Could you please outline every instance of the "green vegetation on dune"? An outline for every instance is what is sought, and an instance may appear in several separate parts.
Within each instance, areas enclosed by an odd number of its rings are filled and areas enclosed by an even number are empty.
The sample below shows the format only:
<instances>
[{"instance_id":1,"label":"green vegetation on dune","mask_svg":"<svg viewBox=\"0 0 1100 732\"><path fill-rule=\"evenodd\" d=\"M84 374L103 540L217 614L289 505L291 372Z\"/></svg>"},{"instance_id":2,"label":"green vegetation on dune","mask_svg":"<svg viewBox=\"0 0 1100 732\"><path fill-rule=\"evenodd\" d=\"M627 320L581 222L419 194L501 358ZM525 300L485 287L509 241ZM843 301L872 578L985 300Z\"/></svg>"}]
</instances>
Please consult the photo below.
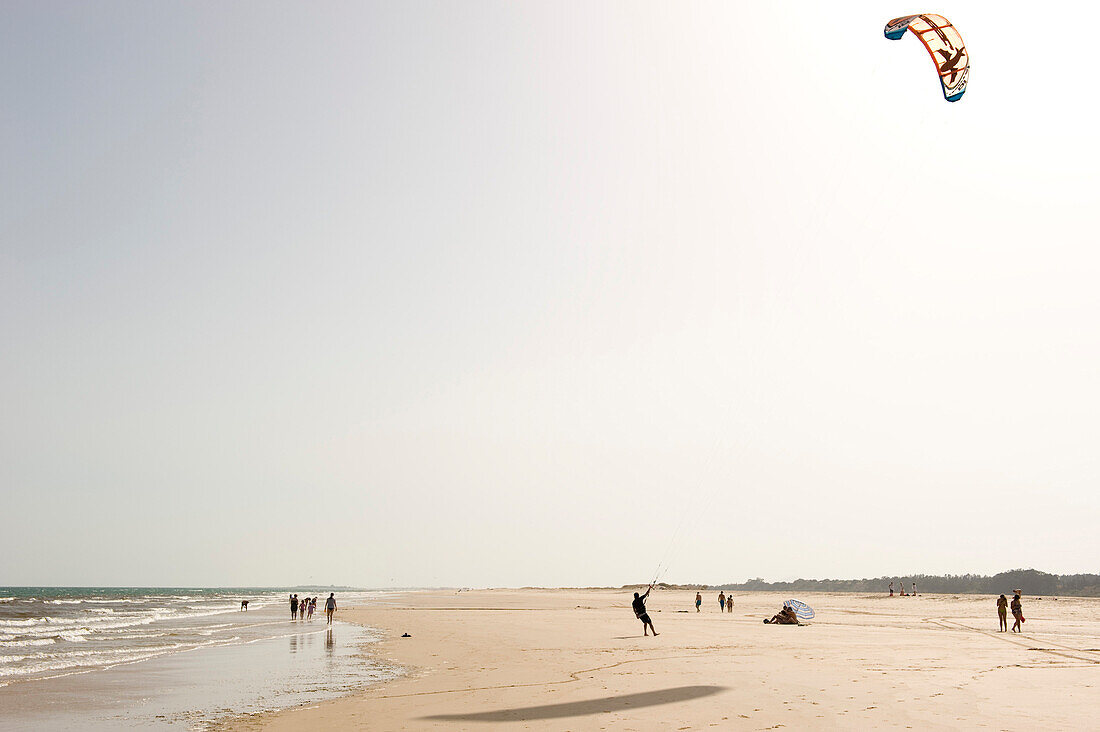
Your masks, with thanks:
<instances>
[{"instance_id":1,"label":"green vegetation on dune","mask_svg":"<svg viewBox=\"0 0 1100 732\"><path fill-rule=\"evenodd\" d=\"M817 591L885 593L892 581L896 589L903 584L907 592L915 582L919 593L988 594L1008 593L1018 587L1030 596L1067 596L1100 597L1100 574L1055 575L1032 569L1014 569L991 576L973 574L936 576L924 575L887 576L864 579L798 579L787 582L768 582L760 578L751 579L743 583L732 583L710 586L714 590L770 591Z\"/></svg>"}]
</instances>

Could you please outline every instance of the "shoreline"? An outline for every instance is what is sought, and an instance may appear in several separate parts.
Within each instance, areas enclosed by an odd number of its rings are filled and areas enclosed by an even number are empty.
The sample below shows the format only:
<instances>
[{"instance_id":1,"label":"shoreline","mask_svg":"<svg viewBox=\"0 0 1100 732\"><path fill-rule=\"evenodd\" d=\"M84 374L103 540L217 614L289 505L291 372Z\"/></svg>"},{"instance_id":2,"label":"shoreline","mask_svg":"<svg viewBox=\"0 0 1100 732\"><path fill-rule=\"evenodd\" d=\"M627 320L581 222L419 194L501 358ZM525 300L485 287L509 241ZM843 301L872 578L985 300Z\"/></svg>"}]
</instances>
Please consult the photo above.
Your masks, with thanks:
<instances>
[{"instance_id":1,"label":"shoreline","mask_svg":"<svg viewBox=\"0 0 1100 732\"><path fill-rule=\"evenodd\" d=\"M282 709L343 696L390 677L394 670L376 664L368 650L381 633L363 624L340 622L328 627L320 615L310 621L289 619L281 596L252 596L249 612L239 611L239 596L140 595L98 590L78 597L26 597L8 609L0 651L0 730L37 729L110 730L129 727L203 728L230 714ZM348 599L365 606L375 599L361 593Z\"/></svg>"},{"instance_id":2,"label":"shoreline","mask_svg":"<svg viewBox=\"0 0 1100 732\"><path fill-rule=\"evenodd\" d=\"M494 722L539 729L610 727L628 729L720 726L741 729L763 729L777 725L811 727L940 728L987 725L1000 729L1079 726L1091 719L1091 693L1100 680L1100 599L1085 598L1026 604L1030 627L1020 636L997 634L992 597L923 595L908 603L887 603L892 598L841 593L803 593L800 597L818 609L818 617L804 628L766 626L760 621L777 611L785 593L734 592L735 612L718 614L717 593L705 593L703 612L694 613L694 591L655 592L648 603L660 637L643 637L625 591L533 589L402 593L377 606L347 608L340 620L369 625L385 634L370 650L377 660L403 668L404 675L322 703L218 721L213 728L229 732L370 726L383 729L458 729Z\"/></svg>"}]
</instances>

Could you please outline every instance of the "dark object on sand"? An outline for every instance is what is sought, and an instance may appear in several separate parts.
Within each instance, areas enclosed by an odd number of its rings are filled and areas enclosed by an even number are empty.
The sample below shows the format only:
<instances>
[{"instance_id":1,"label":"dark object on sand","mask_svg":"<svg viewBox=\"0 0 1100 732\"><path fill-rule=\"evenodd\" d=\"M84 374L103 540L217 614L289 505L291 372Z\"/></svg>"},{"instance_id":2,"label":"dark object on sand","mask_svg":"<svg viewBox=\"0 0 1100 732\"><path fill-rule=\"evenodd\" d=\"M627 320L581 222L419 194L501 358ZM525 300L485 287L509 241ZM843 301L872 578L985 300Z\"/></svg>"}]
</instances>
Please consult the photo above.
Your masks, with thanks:
<instances>
[{"instance_id":1,"label":"dark object on sand","mask_svg":"<svg viewBox=\"0 0 1100 732\"><path fill-rule=\"evenodd\" d=\"M411 635L407 633L403 633L401 637L404 638L408 638L412 637Z\"/></svg>"}]
</instances>

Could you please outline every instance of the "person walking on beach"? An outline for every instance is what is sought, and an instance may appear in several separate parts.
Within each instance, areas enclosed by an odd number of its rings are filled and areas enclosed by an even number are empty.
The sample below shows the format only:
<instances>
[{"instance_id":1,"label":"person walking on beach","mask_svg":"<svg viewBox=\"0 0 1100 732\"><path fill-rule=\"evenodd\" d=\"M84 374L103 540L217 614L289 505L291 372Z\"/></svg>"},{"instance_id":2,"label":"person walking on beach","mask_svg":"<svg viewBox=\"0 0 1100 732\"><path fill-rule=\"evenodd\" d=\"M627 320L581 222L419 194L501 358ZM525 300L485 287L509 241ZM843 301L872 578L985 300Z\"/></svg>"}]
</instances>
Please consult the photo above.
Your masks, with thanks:
<instances>
[{"instance_id":1,"label":"person walking on beach","mask_svg":"<svg viewBox=\"0 0 1100 732\"><path fill-rule=\"evenodd\" d=\"M290 609L293 620L297 619L299 602L296 594L290 594Z\"/></svg>"},{"instance_id":2,"label":"person walking on beach","mask_svg":"<svg viewBox=\"0 0 1100 732\"><path fill-rule=\"evenodd\" d=\"M892 597L894 596L894 590L893 583L892 581L889 585L889 596Z\"/></svg>"},{"instance_id":3,"label":"person walking on beach","mask_svg":"<svg viewBox=\"0 0 1100 732\"><path fill-rule=\"evenodd\" d=\"M634 594L634 598L632 602L632 607L637 618L643 622L643 634L648 637L648 630L652 629L655 637L658 635L654 627L646 609L645 602L650 593L652 587L651 585L643 596L636 592Z\"/></svg>"},{"instance_id":4,"label":"person walking on beach","mask_svg":"<svg viewBox=\"0 0 1100 732\"><path fill-rule=\"evenodd\" d=\"M912 583L912 596L916 596L917 595L917 591L915 583L916 582Z\"/></svg>"},{"instance_id":5,"label":"person walking on beach","mask_svg":"<svg viewBox=\"0 0 1100 732\"><path fill-rule=\"evenodd\" d=\"M1022 632L1022 622L1026 622L1023 616L1021 599L1019 594L1015 594L1011 602L1010 607L1015 621L1012 627L1012 632Z\"/></svg>"},{"instance_id":6,"label":"person walking on beach","mask_svg":"<svg viewBox=\"0 0 1100 732\"><path fill-rule=\"evenodd\" d=\"M701 611L702 600L701 593L697 592L695 603L696 608L697 612Z\"/></svg>"},{"instance_id":7,"label":"person walking on beach","mask_svg":"<svg viewBox=\"0 0 1100 732\"><path fill-rule=\"evenodd\" d=\"M307 612L307 620L311 621L312 617L315 607L315 599L311 598L306 598Z\"/></svg>"},{"instance_id":8,"label":"person walking on beach","mask_svg":"<svg viewBox=\"0 0 1100 732\"><path fill-rule=\"evenodd\" d=\"M731 595L726 598L726 609L728 613L732 613L734 604L733 599Z\"/></svg>"},{"instance_id":9,"label":"person walking on beach","mask_svg":"<svg viewBox=\"0 0 1100 732\"><path fill-rule=\"evenodd\" d=\"M1008 601L1005 595L1001 594L997 600L997 608L999 619L999 632L1007 632L1008 628L1007 619Z\"/></svg>"},{"instance_id":10,"label":"person walking on beach","mask_svg":"<svg viewBox=\"0 0 1100 732\"><path fill-rule=\"evenodd\" d=\"M325 605L327 620L327 624L331 625L334 612L337 610L337 604L334 597L334 593L330 593L330 597L326 601L326 607Z\"/></svg>"},{"instance_id":11,"label":"person walking on beach","mask_svg":"<svg viewBox=\"0 0 1100 732\"><path fill-rule=\"evenodd\" d=\"M720 612L725 612L726 598L724 592L720 592L718 599L720 606Z\"/></svg>"}]
</instances>

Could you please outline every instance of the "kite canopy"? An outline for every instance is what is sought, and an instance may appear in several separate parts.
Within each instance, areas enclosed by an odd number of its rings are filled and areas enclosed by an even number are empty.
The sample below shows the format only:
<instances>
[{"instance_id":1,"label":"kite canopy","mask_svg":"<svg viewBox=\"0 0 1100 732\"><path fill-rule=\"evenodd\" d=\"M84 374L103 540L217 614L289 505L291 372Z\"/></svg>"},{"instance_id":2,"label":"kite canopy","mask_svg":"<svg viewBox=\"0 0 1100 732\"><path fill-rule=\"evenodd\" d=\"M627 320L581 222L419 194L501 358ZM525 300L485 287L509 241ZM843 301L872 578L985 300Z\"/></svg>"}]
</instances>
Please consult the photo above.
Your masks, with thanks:
<instances>
[{"instance_id":1,"label":"kite canopy","mask_svg":"<svg viewBox=\"0 0 1100 732\"><path fill-rule=\"evenodd\" d=\"M887 39L898 40L909 30L922 42L935 63L945 98L948 102L959 101L967 87L969 66L969 57L960 34L945 17L934 14L919 14L899 17L889 21L884 28L884 34Z\"/></svg>"},{"instance_id":2,"label":"kite canopy","mask_svg":"<svg viewBox=\"0 0 1100 732\"><path fill-rule=\"evenodd\" d=\"M784 605L792 608L799 619L804 620L809 620L815 618L815 613L813 609L801 601L794 599L789 599L783 603Z\"/></svg>"}]
</instances>

